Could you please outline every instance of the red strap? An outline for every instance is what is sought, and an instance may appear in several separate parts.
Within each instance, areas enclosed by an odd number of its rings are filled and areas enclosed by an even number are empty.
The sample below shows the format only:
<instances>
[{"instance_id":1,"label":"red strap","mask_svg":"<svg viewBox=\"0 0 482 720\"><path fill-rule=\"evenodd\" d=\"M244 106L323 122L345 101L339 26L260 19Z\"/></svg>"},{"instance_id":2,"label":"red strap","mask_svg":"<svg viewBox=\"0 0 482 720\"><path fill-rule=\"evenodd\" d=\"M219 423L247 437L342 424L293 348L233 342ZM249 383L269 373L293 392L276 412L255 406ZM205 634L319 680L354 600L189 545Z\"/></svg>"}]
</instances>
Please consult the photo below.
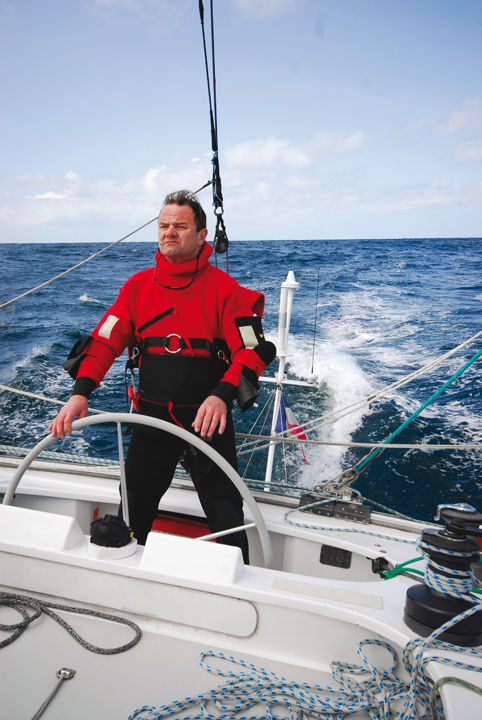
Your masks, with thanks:
<instances>
[{"instance_id":1,"label":"red strap","mask_svg":"<svg viewBox=\"0 0 482 720\"><path fill-rule=\"evenodd\" d=\"M168 407L168 411L175 424L184 429L185 429L183 425L177 420L173 412L173 408L174 406L172 402L173 401L169 401Z\"/></svg>"},{"instance_id":2,"label":"red strap","mask_svg":"<svg viewBox=\"0 0 482 720\"><path fill-rule=\"evenodd\" d=\"M137 412L139 412L138 401L138 395L135 395L132 386L129 385L127 389L127 393L129 401L133 406Z\"/></svg>"}]
</instances>

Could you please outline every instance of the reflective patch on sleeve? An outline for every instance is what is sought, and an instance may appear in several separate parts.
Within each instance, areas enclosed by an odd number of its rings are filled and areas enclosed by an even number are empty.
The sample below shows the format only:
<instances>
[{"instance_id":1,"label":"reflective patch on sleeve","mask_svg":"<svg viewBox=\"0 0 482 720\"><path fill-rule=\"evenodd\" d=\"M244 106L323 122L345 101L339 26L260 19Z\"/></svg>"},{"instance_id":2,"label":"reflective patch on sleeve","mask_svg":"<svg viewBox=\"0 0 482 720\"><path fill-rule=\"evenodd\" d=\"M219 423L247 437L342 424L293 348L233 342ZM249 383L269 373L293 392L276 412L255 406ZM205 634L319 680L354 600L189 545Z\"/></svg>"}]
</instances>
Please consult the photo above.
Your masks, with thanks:
<instances>
[{"instance_id":1,"label":"reflective patch on sleeve","mask_svg":"<svg viewBox=\"0 0 482 720\"><path fill-rule=\"evenodd\" d=\"M239 332L245 348L252 349L258 344L258 340L254 331L251 326L239 326Z\"/></svg>"},{"instance_id":2,"label":"reflective patch on sleeve","mask_svg":"<svg viewBox=\"0 0 482 720\"><path fill-rule=\"evenodd\" d=\"M100 328L97 333L99 337L102 337L108 340L110 339L111 333L119 318L113 315L109 315Z\"/></svg>"},{"instance_id":3,"label":"reflective patch on sleeve","mask_svg":"<svg viewBox=\"0 0 482 720\"><path fill-rule=\"evenodd\" d=\"M237 318L235 322L244 347L248 349L253 349L265 338L262 331L260 318L256 316L249 317Z\"/></svg>"}]
</instances>

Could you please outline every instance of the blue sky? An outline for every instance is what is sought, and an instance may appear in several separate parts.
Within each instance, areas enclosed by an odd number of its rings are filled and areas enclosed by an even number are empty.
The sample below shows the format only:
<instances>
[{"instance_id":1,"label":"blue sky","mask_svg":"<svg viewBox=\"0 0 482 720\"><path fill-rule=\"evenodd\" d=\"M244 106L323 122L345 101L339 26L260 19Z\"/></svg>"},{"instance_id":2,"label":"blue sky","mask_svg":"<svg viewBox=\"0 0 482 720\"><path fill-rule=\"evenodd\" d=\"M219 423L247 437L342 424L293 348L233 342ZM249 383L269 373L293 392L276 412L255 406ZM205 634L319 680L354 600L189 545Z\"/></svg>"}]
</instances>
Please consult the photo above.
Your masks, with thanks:
<instances>
[{"instance_id":1,"label":"blue sky","mask_svg":"<svg viewBox=\"0 0 482 720\"><path fill-rule=\"evenodd\" d=\"M231 240L327 238L458 237L482 235L482 4L481 0L215 0L216 67L220 155L227 231ZM0 0L0 156L0 242L113 241L156 215L165 193L184 186L194 190L211 177L209 115L197 0ZM205 189L200 196L211 218L211 192ZM154 239L153 226L139 233L138 240ZM204 0L206 12L209 23L209 0Z\"/></svg>"}]
</instances>

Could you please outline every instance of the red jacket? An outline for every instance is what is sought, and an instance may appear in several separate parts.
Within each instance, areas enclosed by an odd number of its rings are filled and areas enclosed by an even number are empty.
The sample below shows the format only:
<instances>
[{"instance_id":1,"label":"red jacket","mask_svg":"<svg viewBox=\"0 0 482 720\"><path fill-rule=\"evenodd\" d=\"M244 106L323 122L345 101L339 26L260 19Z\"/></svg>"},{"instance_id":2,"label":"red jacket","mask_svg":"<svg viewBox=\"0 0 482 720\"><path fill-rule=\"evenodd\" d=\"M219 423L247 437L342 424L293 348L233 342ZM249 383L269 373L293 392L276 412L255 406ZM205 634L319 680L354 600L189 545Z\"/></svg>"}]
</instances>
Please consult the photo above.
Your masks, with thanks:
<instances>
[{"instance_id":1,"label":"red jacket","mask_svg":"<svg viewBox=\"0 0 482 720\"><path fill-rule=\"evenodd\" d=\"M93 387L99 384L115 359L127 347L140 351L139 372L140 396L146 400L158 399L175 403L198 404L209 394L216 394L229 403L245 380L253 384L276 352L272 344L265 341L260 322L264 307L264 295L242 287L231 277L208 262L212 249L206 242L197 259L175 265L156 253L156 266L136 273L121 287L118 297L94 330L82 355L74 391L88 396Z\"/></svg>"}]
</instances>

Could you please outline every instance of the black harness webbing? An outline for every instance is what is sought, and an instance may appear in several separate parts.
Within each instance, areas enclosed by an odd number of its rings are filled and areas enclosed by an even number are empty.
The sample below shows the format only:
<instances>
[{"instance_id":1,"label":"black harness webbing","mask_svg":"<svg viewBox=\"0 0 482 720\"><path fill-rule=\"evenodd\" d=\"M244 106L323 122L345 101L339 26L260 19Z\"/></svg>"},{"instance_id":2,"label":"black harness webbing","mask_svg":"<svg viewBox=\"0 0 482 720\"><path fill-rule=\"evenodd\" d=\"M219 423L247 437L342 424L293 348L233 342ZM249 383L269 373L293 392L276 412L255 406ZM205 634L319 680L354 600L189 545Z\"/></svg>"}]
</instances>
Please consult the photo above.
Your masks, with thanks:
<instances>
[{"instance_id":1,"label":"black harness webbing","mask_svg":"<svg viewBox=\"0 0 482 720\"><path fill-rule=\"evenodd\" d=\"M163 337L149 337L141 340L138 344L139 349L141 352L148 348L163 347L169 352L176 353L184 349L198 349L205 350L211 353L214 351L214 346L209 340L200 338L194 338L186 340L177 334L173 334Z\"/></svg>"}]
</instances>

